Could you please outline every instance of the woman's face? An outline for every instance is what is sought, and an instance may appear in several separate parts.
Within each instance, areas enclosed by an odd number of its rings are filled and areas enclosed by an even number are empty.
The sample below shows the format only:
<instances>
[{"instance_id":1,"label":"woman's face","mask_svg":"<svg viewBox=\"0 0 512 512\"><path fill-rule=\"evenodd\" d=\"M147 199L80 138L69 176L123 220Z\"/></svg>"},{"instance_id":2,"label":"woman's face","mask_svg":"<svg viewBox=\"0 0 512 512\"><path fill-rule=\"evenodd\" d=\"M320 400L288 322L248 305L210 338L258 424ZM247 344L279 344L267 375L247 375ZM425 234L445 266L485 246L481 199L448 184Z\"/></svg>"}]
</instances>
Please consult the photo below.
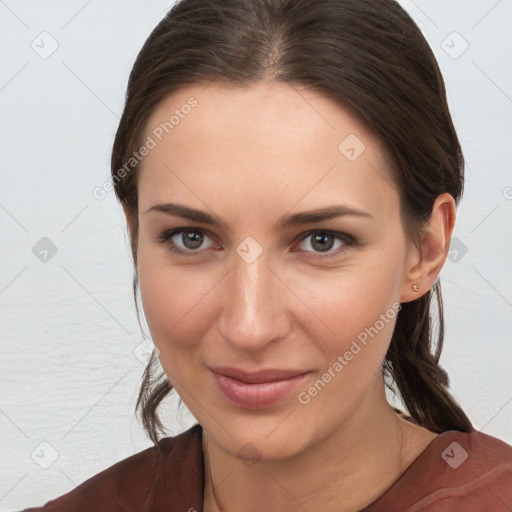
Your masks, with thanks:
<instances>
[{"instance_id":1,"label":"woman's face","mask_svg":"<svg viewBox=\"0 0 512 512\"><path fill-rule=\"evenodd\" d=\"M144 311L162 365L169 380L200 424L226 451L235 454L248 442L261 458L285 457L303 450L357 419L361 424L383 399L380 367L391 339L399 304L413 298L405 275L413 253L405 238L399 215L399 198L378 140L344 109L317 92L294 86L274 83L241 88L227 88L215 82L206 87L197 84L173 94L154 111L147 125L138 188L139 199L138 270ZM236 368L249 374L264 369L290 370L304 376L271 384L244 383L211 370L220 367ZM260 381L275 380L279 375L260 376ZM178 213L194 211L195 220Z\"/></svg>"}]
</instances>

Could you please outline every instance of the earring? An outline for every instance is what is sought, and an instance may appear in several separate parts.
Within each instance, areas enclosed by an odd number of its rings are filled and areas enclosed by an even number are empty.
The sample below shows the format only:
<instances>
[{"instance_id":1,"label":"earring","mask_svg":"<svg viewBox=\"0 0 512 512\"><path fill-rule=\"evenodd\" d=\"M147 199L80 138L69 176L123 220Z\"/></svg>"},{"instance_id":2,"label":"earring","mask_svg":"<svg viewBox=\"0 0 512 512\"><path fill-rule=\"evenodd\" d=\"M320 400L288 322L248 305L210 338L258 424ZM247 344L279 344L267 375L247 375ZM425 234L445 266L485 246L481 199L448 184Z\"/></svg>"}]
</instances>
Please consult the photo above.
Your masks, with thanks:
<instances>
[{"instance_id":1,"label":"earring","mask_svg":"<svg viewBox=\"0 0 512 512\"><path fill-rule=\"evenodd\" d=\"M419 290L419 288L417 284L414 284L412 287L412 289L416 292L420 291Z\"/></svg>"}]
</instances>

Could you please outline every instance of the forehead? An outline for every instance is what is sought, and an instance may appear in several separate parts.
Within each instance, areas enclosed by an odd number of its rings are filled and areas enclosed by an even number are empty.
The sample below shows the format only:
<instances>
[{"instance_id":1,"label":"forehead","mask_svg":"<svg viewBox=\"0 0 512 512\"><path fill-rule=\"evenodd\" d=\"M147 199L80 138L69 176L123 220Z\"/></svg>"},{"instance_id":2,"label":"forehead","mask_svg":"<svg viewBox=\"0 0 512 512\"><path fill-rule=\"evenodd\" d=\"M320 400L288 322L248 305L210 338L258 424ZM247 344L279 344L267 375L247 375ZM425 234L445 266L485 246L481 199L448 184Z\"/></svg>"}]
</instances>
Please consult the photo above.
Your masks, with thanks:
<instances>
[{"instance_id":1,"label":"forehead","mask_svg":"<svg viewBox=\"0 0 512 512\"><path fill-rule=\"evenodd\" d=\"M316 91L300 86L273 82L257 84L244 88L214 82L206 85L198 84L186 87L168 96L152 113L148 121L143 140L151 137L153 147L140 163L139 200L143 209L159 201L182 198L184 193L197 203L197 196L214 193L223 198L229 197L227 187L244 195L255 207L265 201L289 198L289 207L301 200L304 206L309 202L318 207L318 197L341 202L359 201L358 208L376 203L386 210L396 206L397 193L390 177L387 156L379 139L345 108Z\"/></svg>"}]
</instances>

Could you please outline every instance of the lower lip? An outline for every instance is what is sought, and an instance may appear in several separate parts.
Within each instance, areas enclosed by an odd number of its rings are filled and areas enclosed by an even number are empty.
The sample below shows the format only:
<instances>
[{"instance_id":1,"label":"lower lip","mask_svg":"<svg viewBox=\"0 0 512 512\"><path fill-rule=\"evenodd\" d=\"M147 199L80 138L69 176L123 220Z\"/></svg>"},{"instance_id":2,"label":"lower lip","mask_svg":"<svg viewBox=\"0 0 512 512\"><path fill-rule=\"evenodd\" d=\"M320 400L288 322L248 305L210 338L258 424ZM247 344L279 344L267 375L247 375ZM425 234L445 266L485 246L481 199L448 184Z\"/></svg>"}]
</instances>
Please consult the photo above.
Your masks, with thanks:
<instances>
[{"instance_id":1,"label":"lower lip","mask_svg":"<svg viewBox=\"0 0 512 512\"><path fill-rule=\"evenodd\" d=\"M222 375L211 370L219 390L231 403L237 406L252 409L260 409L272 406L276 404L283 399L299 386L306 378L307 373L291 378L287 379L255 384L246 383L233 378Z\"/></svg>"}]
</instances>

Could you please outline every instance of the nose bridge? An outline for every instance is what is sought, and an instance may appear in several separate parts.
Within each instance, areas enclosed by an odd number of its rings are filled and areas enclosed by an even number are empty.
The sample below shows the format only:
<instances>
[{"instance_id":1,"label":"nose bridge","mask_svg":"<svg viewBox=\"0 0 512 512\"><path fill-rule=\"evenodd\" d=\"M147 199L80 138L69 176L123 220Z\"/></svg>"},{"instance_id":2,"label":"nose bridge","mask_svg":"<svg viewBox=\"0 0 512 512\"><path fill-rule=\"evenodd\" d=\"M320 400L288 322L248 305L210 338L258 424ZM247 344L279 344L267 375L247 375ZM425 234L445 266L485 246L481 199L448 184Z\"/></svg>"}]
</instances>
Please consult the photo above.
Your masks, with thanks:
<instances>
[{"instance_id":1,"label":"nose bridge","mask_svg":"<svg viewBox=\"0 0 512 512\"><path fill-rule=\"evenodd\" d=\"M220 329L223 336L229 343L236 347L254 350L273 340L286 334L286 323L285 310L282 306L282 290L278 289L281 285L271 269L267 254L263 252L254 261L235 254L234 267L227 280L227 287L223 289L223 305L220 323Z\"/></svg>"}]
</instances>

